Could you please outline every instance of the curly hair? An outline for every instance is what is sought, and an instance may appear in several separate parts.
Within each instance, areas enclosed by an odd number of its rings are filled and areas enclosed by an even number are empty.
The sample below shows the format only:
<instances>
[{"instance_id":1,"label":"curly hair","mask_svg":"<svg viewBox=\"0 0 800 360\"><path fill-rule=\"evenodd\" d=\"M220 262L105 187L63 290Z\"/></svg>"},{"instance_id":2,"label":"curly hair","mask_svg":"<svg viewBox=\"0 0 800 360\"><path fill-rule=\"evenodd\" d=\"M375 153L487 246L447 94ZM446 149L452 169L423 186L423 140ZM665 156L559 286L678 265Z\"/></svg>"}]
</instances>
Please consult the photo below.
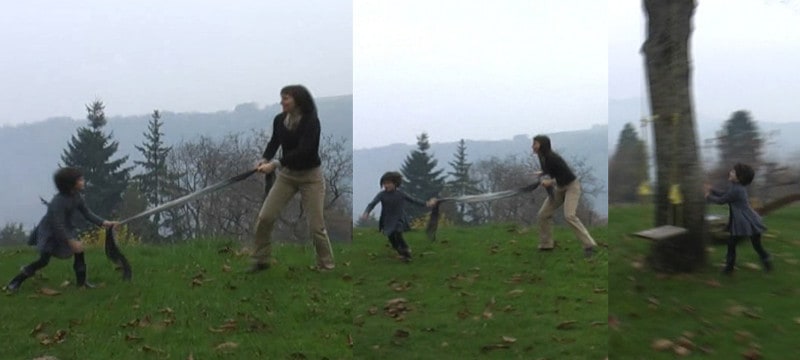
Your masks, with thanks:
<instances>
[{"instance_id":1,"label":"curly hair","mask_svg":"<svg viewBox=\"0 0 800 360\"><path fill-rule=\"evenodd\" d=\"M396 187L400 187L402 183L403 179L402 174L398 172L392 171L383 174L380 179L380 185L387 181L394 183Z\"/></svg>"},{"instance_id":2,"label":"curly hair","mask_svg":"<svg viewBox=\"0 0 800 360\"><path fill-rule=\"evenodd\" d=\"M749 185L753 181L755 173L753 168L746 164L740 163L734 164L734 171L739 183L745 186Z\"/></svg>"},{"instance_id":3,"label":"curly hair","mask_svg":"<svg viewBox=\"0 0 800 360\"><path fill-rule=\"evenodd\" d=\"M312 96L308 89L301 85L287 85L281 89L280 94L283 95L288 95L292 97L304 116L318 117L316 106Z\"/></svg>"},{"instance_id":4,"label":"curly hair","mask_svg":"<svg viewBox=\"0 0 800 360\"><path fill-rule=\"evenodd\" d=\"M60 193L65 194L69 194L74 190L77 183L79 179L83 177L83 173L80 169L73 167L65 167L57 170L54 175L53 178L56 187Z\"/></svg>"}]
</instances>

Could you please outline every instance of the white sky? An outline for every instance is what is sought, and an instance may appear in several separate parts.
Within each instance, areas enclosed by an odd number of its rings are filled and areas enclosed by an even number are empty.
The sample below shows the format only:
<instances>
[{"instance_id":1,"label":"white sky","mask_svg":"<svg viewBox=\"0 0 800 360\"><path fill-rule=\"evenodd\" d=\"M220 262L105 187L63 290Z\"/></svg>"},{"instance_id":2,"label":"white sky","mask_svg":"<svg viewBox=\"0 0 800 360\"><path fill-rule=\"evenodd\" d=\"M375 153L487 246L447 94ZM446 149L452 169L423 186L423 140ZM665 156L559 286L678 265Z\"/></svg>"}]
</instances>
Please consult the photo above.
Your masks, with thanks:
<instances>
[{"instance_id":1,"label":"white sky","mask_svg":"<svg viewBox=\"0 0 800 360\"><path fill-rule=\"evenodd\" d=\"M298 83L306 85L315 97L352 94L352 3L348 1L309 0L292 2L277 1L240 0L229 2L205 0L162 1L152 0L122 1L96 0L59 1L27 0L23 1L2 1L0 8L0 125L39 121L54 116L86 117L84 105L99 97L105 101L109 116L147 114L154 109L208 112L233 109L237 104L254 101L263 105L279 102L278 92L283 85Z\"/></svg>"},{"instance_id":2,"label":"white sky","mask_svg":"<svg viewBox=\"0 0 800 360\"><path fill-rule=\"evenodd\" d=\"M413 0L409 1L358 1L354 5L354 148L364 148L396 143L415 143L417 134L427 131L432 142L453 141L460 139L507 139L519 134L530 135L589 128L592 124L607 124L608 54L608 34L607 2L594 0L444 1Z\"/></svg>"},{"instance_id":3,"label":"white sky","mask_svg":"<svg viewBox=\"0 0 800 360\"><path fill-rule=\"evenodd\" d=\"M774 122L800 122L800 108L797 104L800 91L800 1L754 0L699 0L694 19L694 31L691 38L691 53L693 68L693 92L696 113L718 120L726 120L735 110L748 109L756 120ZM644 80L643 59L639 51L645 37L646 18L639 0L609 1L609 17L614 20L609 22L609 97L617 99L648 97Z\"/></svg>"}]
</instances>

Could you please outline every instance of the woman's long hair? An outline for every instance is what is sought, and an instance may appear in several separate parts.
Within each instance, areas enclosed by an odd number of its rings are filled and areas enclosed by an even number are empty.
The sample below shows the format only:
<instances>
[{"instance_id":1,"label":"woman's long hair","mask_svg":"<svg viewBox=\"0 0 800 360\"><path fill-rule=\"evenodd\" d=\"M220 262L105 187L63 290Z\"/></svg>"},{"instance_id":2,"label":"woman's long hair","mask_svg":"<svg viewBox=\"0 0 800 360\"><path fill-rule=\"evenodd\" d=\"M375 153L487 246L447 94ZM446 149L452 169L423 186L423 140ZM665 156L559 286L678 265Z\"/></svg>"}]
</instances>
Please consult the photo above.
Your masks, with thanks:
<instances>
[{"instance_id":1,"label":"woman's long hair","mask_svg":"<svg viewBox=\"0 0 800 360\"><path fill-rule=\"evenodd\" d=\"M317 109L312 96L308 90L303 85L287 85L281 89L280 94L283 95L289 95L294 99L295 103L300 109L304 117L310 116L311 117L317 117Z\"/></svg>"}]
</instances>

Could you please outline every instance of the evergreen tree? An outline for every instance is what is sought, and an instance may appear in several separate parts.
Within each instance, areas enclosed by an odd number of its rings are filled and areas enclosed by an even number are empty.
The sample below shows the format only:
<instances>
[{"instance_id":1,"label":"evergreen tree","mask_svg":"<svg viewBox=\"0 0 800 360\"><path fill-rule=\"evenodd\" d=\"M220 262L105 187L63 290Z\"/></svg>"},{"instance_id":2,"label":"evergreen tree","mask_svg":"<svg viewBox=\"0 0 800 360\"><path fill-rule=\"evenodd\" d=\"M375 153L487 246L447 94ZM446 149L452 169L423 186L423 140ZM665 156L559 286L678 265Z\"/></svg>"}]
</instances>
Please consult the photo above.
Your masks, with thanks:
<instances>
[{"instance_id":1,"label":"evergreen tree","mask_svg":"<svg viewBox=\"0 0 800 360\"><path fill-rule=\"evenodd\" d=\"M733 113L729 119L723 125L722 131L718 132L717 147L720 157L720 167L724 169L730 170L735 163L740 162L756 167L760 166L763 140L755 122L748 111L741 110Z\"/></svg>"},{"instance_id":2,"label":"evergreen tree","mask_svg":"<svg viewBox=\"0 0 800 360\"><path fill-rule=\"evenodd\" d=\"M477 187L478 181L470 178L470 169L473 163L467 162L466 145L464 139L460 139L456 152L454 155L454 160L448 163L454 171L446 173L453 179L447 182L446 187L448 194L452 196L460 196L476 194L478 193ZM462 223L469 222L470 204L458 203L456 206L456 214L450 218Z\"/></svg>"},{"instance_id":3,"label":"evergreen tree","mask_svg":"<svg viewBox=\"0 0 800 360\"><path fill-rule=\"evenodd\" d=\"M138 189L150 207L156 207L174 197L178 192L177 180L179 176L168 171L167 158L172 148L164 145L161 116L159 110L154 110L148 125L148 131L144 133L145 140L141 146L134 146L138 151L142 153L144 160L133 162L144 170L140 173L133 178L137 183ZM150 218L155 229L154 233L141 235L156 236L164 222L162 213L156 213Z\"/></svg>"},{"instance_id":4,"label":"evergreen tree","mask_svg":"<svg viewBox=\"0 0 800 360\"><path fill-rule=\"evenodd\" d=\"M439 195L444 186L444 177L441 175L444 170L434 170L438 162L427 152L430 148L428 136L425 132L416 138L418 148L410 153L405 160L401 168L401 173L403 174L405 182L402 186L403 191L409 195L419 199L425 201L432 197ZM415 218L425 213L425 209L414 206L405 207L410 217Z\"/></svg>"},{"instance_id":5,"label":"evergreen tree","mask_svg":"<svg viewBox=\"0 0 800 360\"><path fill-rule=\"evenodd\" d=\"M122 167L127 161L127 156L112 160L118 149L118 142L112 140L113 135L104 133L101 128L106 125L107 121L104 114L105 106L101 100L96 100L86 107L89 127L81 127L71 139L61 158L64 166L80 168L83 172L86 183L85 198L87 206L100 216L107 218L113 218L116 210L122 199L122 194L128 186L131 167Z\"/></svg>"},{"instance_id":6,"label":"evergreen tree","mask_svg":"<svg viewBox=\"0 0 800 360\"><path fill-rule=\"evenodd\" d=\"M638 187L649 179L648 168L648 161L646 147L644 143L639 137L634 127L631 123L627 123L621 133L613 156L610 161L609 168L609 182L611 186L609 190L609 198L610 202L636 202L638 198Z\"/></svg>"}]
</instances>

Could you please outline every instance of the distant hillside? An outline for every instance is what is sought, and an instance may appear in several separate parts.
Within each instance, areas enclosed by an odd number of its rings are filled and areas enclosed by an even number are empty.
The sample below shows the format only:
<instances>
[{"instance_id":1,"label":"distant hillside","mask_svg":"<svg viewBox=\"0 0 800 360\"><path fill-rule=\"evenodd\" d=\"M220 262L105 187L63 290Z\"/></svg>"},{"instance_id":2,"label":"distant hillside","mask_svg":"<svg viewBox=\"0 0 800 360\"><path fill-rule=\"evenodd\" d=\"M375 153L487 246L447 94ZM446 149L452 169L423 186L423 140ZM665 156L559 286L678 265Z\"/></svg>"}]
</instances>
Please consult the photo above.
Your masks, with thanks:
<instances>
[{"instance_id":1,"label":"distant hillside","mask_svg":"<svg viewBox=\"0 0 800 360\"><path fill-rule=\"evenodd\" d=\"M78 128L89 123L84 119L52 118L41 122L16 126L0 127L0 162L6 177L0 193L0 226L11 221L22 222L30 226L43 215L43 208L37 199L40 195L48 198L55 192L50 176L58 166L63 150ZM162 108L164 140L168 144L176 144L182 141L190 141L202 136L218 138L228 134L266 129L270 133L272 119L280 110L279 103L260 108L254 102L237 105L233 111L220 111L213 113L174 113ZM338 138L345 137L348 141L348 145L352 146L352 95L316 99L324 134L330 134ZM110 117L105 130L113 132L114 139L120 143L118 155L131 155L130 161L141 159L134 146L142 144L150 113L137 116ZM114 103L108 103L106 107L108 114L114 114ZM261 153L253 153L254 161Z\"/></svg>"},{"instance_id":2,"label":"distant hillside","mask_svg":"<svg viewBox=\"0 0 800 360\"><path fill-rule=\"evenodd\" d=\"M768 158L790 163L800 155L800 145L797 141L800 136L800 121L792 123L776 123L760 118L758 113L752 113L762 134L770 134L765 153ZM642 107L640 98L632 98L628 99L609 99L609 123L608 140L609 154L613 154L620 133L626 123L630 122L634 124L641 136L640 120L642 116ZM714 138L730 114L723 118L715 118L702 114L698 114L696 121L698 133L701 141L703 158L707 161L715 161L717 154L716 148L712 146L706 146L706 139ZM730 109L731 113L743 109ZM645 107L644 112L649 114L649 109ZM651 141L653 134L648 134Z\"/></svg>"},{"instance_id":3,"label":"distant hillside","mask_svg":"<svg viewBox=\"0 0 800 360\"><path fill-rule=\"evenodd\" d=\"M415 149L416 145L395 144L381 147L354 150L354 194L353 203L355 216L359 215L380 188L377 181L385 171L399 170L406 156ZM568 160L573 157L585 159L586 163L594 169L595 176L603 182L604 188L608 189L608 151L607 138L608 126L598 125L586 130L547 134L552 138L555 150L563 155ZM531 151L531 135L518 135L508 140L492 141L466 140L468 161L475 162L495 156L502 158L508 155L528 155ZM457 142L437 143L432 135L431 151L438 160L439 168L446 168L445 172L450 171L448 162L452 161L457 146ZM605 216L608 210L607 191L593 200L594 210Z\"/></svg>"}]
</instances>

